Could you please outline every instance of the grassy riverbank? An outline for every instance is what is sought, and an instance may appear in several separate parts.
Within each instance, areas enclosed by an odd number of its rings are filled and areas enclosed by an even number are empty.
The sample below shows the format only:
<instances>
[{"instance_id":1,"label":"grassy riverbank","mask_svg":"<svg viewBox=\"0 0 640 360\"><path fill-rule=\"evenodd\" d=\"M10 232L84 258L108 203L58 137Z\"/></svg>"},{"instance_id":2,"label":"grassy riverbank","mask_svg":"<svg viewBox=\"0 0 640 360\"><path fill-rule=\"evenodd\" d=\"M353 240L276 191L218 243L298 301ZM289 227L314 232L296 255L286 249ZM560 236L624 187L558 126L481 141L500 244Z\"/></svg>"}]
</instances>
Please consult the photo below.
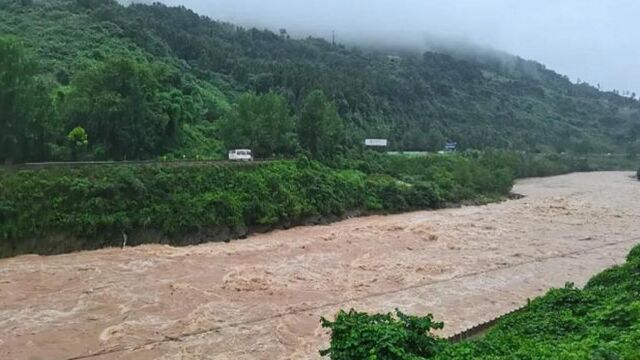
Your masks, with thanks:
<instances>
[{"instance_id":1,"label":"grassy riverbank","mask_svg":"<svg viewBox=\"0 0 640 360\"><path fill-rule=\"evenodd\" d=\"M5 169L0 171L0 258L27 253L52 254L122 245L126 238L127 244L160 243L179 245L195 244L210 241L224 241L244 236L253 231L266 231L274 228L333 221L351 214L400 212L418 209L430 209L458 203L483 203L499 200L509 193L516 177L553 175L576 171L599 170L589 164L589 160L557 155L529 155L506 152L469 152L457 155L391 156L373 153L352 152L323 163L305 158L242 165L201 163L166 166L156 164L118 166L58 167L12 171Z\"/></svg>"},{"instance_id":2,"label":"grassy riverbank","mask_svg":"<svg viewBox=\"0 0 640 360\"><path fill-rule=\"evenodd\" d=\"M337 219L351 212L399 212L414 209L437 208L446 203L477 200L484 201L506 195L510 191L513 180L513 170L507 166L498 166L480 159L452 156L414 159L378 157L366 167L363 160L353 160L363 165L346 168L346 163L329 165L303 158L258 164L254 166L209 165L176 167L144 166L104 166L73 168L56 168L0 173L0 255L4 257L27 253L51 254L121 245L126 233L128 245L155 242L179 245L229 239L242 236L251 230L266 230L278 226L286 226Z\"/></svg>"}]
</instances>

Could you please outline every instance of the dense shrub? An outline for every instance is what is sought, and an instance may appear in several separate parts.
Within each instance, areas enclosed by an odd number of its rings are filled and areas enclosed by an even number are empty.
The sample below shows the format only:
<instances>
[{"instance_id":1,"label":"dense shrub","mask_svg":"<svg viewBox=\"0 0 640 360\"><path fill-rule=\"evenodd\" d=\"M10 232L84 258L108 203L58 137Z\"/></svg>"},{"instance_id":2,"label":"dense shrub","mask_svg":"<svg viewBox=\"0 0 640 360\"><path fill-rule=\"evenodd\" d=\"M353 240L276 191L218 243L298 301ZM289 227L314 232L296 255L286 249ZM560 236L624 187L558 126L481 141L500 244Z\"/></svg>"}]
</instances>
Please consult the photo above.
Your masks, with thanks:
<instances>
[{"instance_id":1,"label":"dense shrub","mask_svg":"<svg viewBox=\"0 0 640 360\"><path fill-rule=\"evenodd\" d=\"M638 247L633 248L629 254L627 258L627 261L631 262L632 261L640 261L640 246L636 246Z\"/></svg>"},{"instance_id":2,"label":"dense shrub","mask_svg":"<svg viewBox=\"0 0 640 360\"><path fill-rule=\"evenodd\" d=\"M252 227L268 228L279 225L293 225L311 218L338 218L351 211L373 211L398 212L416 209L438 208L448 203L494 200L509 193L515 177L562 173L579 169L584 161L561 155L528 155L502 151L470 152L454 155L392 156L371 152L350 151L321 163L302 156L296 160L270 162L265 164L136 166L99 166L84 168L54 168L16 171L0 170L0 256L10 256L26 252L54 253L119 245L123 234L149 230L160 232L161 237L129 237L128 243L133 245L150 241L180 245L194 242L184 237L205 232L204 237L197 237L197 243L211 238L226 239L243 235ZM205 235L212 230L226 230L226 235L213 236ZM589 164L600 164L589 157Z\"/></svg>"},{"instance_id":3,"label":"dense shrub","mask_svg":"<svg viewBox=\"0 0 640 360\"><path fill-rule=\"evenodd\" d=\"M558 154L554 153L542 154L536 154L505 152L497 152L503 160L510 157L515 158L516 169L516 176L520 178L527 177L540 177L558 175L573 172L598 171L625 170L630 170L634 168L636 161L626 156L606 154L593 154L577 156L570 154Z\"/></svg>"},{"instance_id":4,"label":"dense shrub","mask_svg":"<svg viewBox=\"0 0 640 360\"><path fill-rule=\"evenodd\" d=\"M350 211L379 211L396 212L414 209L438 208L443 202L470 200L481 197L505 195L510 189L513 178L507 168L490 168L491 164L459 156L414 158L375 156L368 172L334 164L330 166L303 157L294 161L278 161L261 164L162 166L100 166L84 168L58 168L0 173L0 238L3 257L28 252L52 253L119 245L122 241L122 234L145 230L159 231L164 237L145 240L130 236L128 243L133 245L148 241L160 241L182 245L181 237L213 229L229 229L229 237L245 233L250 227L271 227L280 224L296 224L312 217L337 218ZM58 242L43 241L60 235Z\"/></svg>"},{"instance_id":5,"label":"dense shrub","mask_svg":"<svg viewBox=\"0 0 640 360\"><path fill-rule=\"evenodd\" d=\"M322 326L331 330L332 336L330 348L319 353L324 356L328 355L334 360L374 359L383 360L414 360L431 357L436 354L442 343L431 334L431 330L442 329L443 323L434 322L431 315L423 317L408 316L397 310L395 316L391 314L384 314L370 315L352 310L348 312L340 311L337 315L334 322L322 318Z\"/></svg>"}]
</instances>

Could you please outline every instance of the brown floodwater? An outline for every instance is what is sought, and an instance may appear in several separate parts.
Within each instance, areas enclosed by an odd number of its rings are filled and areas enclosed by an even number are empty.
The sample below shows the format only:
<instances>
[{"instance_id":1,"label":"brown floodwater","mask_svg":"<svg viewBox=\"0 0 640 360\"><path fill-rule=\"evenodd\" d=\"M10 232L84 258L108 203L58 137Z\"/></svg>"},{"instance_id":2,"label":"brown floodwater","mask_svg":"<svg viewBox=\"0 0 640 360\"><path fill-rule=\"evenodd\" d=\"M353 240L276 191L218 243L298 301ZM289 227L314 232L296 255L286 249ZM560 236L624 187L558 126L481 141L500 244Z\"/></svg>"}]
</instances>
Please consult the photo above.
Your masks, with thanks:
<instances>
[{"instance_id":1,"label":"brown floodwater","mask_svg":"<svg viewBox=\"0 0 640 360\"><path fill-rule=\"evenodd\" d=\"M514 191L527 197L496 204L394 215L356 218L324 226L303 227L252 236L245 240L178 248L155 245L134 248L101 250L54 256L24 256L0 261L0 359L315 359L328 342L328 334L320 326L320 316L331 318L339 309L388 312L398 308L407 313L422 315L432 313L447 325L441 336L454 334L525 305L528 299L571 281L579 285L603 269L622 262L632 246L640 242L640 183L625 172L575 174L519 181Z\"/></svg>"}]
</instances>

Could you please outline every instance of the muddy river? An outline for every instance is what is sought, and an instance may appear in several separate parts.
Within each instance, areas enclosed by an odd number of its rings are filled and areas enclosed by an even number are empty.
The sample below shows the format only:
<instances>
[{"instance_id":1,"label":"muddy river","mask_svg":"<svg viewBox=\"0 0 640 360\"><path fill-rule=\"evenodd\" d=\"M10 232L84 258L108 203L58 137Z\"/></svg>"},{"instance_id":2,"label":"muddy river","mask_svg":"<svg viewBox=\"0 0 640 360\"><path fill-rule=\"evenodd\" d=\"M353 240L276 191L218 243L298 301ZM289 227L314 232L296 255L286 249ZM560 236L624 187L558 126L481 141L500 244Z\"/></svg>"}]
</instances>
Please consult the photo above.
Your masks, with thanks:
<instances>
[{"instance_id":1,"label":"muddy river","mask_svg":"<svg viewBox=\"0 0 640 360\"><path fill-rule=\"evenodd\" d=\"M622 261L634 244L640 243L640 183L624 172L578 174L520 181L513 190L526 198L485 206L356 218L325 226L302 227L253 236L245 240L180 248L159 246L93 251L51 257L29 256L0 260L0 359L317 359L318 350L327 346L329 336L320 326L320 316L331 317L340 309L387 312L397 308L412 314L432 314L447 325L441 335L454 334L522 306L529 299L570 281L580 285L603 269Z\"/></svg>"}]
</instances>

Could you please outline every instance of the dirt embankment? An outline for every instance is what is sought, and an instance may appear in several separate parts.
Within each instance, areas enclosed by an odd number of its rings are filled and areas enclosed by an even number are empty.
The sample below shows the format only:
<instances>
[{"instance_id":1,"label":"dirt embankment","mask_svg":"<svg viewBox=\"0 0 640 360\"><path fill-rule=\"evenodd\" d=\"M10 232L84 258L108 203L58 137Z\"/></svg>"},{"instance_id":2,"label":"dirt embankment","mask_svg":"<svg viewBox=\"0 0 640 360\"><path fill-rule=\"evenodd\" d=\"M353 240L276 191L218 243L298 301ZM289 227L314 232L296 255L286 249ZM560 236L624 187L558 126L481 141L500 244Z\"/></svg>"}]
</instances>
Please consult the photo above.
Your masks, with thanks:
<instances>
[{"instance_id":1,"label":"dirt embankment","mask_svg":"<svg viewBox=\"0 0 640 360\"><path fill-rule=\"evenodd\" d=\"M640 184L625 172L575 174L545 179L530 179L519 182L514 191L526 195L523 199L485 206L353 219L325 226L304 227L254 236L242 241L176 248L155 245L123 250L112 249L48 257L29 256L0 260L0 359L154 359L300 359L319 358L317 351L327 344L328 337L319 324L320 316L330 317L340 308L387 312L397 308L416 314L432 313L447 324L443 335L455 333L514 309L553 286L562 286L567 280L581 284L598 271L622 261L630 248L640 240Z\"/></svg>"}]
</instances>

